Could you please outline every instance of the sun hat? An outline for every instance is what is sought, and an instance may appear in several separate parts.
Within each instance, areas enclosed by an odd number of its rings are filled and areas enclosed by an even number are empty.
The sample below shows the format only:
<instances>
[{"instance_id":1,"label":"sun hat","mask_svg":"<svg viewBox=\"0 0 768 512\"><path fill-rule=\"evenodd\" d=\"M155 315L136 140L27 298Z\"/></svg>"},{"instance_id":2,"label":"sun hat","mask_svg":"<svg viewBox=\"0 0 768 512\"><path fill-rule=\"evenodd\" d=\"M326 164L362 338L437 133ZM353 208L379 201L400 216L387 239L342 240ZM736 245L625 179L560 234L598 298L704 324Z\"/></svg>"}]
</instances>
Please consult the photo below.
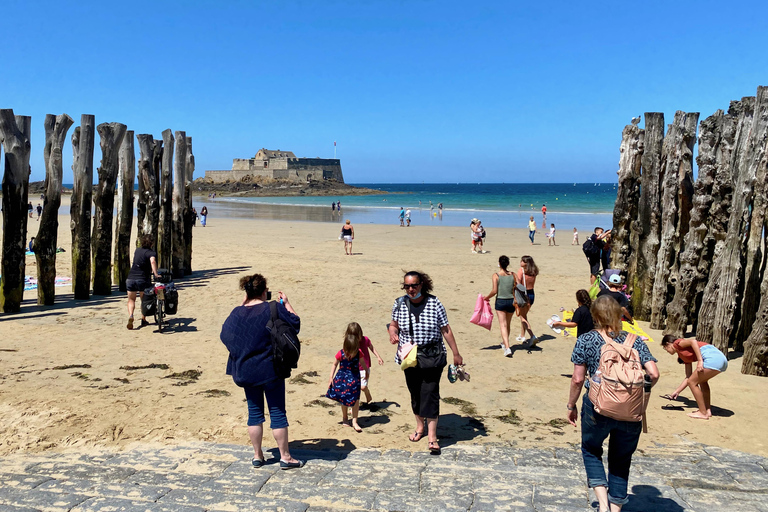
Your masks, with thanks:
<instances>
[{"instance_id":1,"label":"sun hat","mask_svg":"<svg viewBox=\"0 0 768 512\"><path fill-rule=\"evenodd\" d=\"M477 223L480 221L476 218L472 218L474 219L471 219L471 223Z\"/></svg>"},{"instance_id":2,"label":"sun hat","mask_svg":"<svg viewBox=\"0 0 768 512\"><path fill-rule=\"evenodd\" d=\"M610 276L609 281L610 283L617 284L621 284L621 276L617 274L614 274Z\"/></svg>"}]
</instances>

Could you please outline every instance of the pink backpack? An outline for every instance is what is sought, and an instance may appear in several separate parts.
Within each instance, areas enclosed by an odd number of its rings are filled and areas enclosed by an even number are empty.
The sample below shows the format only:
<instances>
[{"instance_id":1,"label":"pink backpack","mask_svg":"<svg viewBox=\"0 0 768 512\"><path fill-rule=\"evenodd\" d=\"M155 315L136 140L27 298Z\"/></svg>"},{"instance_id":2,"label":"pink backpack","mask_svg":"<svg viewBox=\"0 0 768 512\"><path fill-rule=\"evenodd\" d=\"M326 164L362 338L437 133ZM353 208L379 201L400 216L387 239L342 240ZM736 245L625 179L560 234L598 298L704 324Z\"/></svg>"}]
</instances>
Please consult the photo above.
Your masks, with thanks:
<instances>
[{"instance_id":1,"label":"pink backpack","mask_svg":"<svg viewBox=\"0 0 768 512\"><path fill-rule=\"evenodd\" d=\"M633 334L628 334L624 342L620 344L604 335L605 343L602 348L597 372L592 376L589 391L589 397L596 413L618 420L636 422L643 421L645 430L644 416L648 401L644 388L644 370L639 357L638 351L632 348L637 336Z\"/></svg>"}]
</instances>

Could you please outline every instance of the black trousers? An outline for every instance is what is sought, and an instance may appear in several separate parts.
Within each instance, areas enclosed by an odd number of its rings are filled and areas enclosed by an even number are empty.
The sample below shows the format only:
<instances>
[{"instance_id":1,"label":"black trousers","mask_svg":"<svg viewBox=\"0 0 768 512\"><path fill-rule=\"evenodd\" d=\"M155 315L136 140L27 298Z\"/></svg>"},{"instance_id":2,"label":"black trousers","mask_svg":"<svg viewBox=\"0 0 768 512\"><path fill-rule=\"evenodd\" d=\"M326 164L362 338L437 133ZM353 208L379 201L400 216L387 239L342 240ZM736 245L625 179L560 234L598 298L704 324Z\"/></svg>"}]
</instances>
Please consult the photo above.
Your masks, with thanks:
<instances>
[{"instance_id":1,"label":"black trousers","mask_svg":"<svg viewBox=\"0 0 768 512\"><path fill-rule=\"evenodd\" d=\"M425 368L413 367L408 368L404 371L407 385L411 398L411 404L413 413L424 418L434 419L439 416L440 397L439 390L440 381L444 367L434 368Z\"/></svg>"}]
</instances>

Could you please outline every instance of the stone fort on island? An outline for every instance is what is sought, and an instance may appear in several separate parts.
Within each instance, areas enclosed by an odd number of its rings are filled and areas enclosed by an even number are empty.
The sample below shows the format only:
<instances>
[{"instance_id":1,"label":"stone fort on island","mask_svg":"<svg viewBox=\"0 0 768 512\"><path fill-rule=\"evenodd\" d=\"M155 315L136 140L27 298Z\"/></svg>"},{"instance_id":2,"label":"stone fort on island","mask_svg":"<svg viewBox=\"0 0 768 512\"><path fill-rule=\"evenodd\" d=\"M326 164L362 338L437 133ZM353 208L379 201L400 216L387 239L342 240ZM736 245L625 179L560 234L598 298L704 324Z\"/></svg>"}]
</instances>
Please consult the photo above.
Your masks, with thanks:
<instances>
[{"instance_id":1,"label":"stone fort on island","mask_svg":"<svg viewBox=\"0 0 768 512\"><path fill-rule=\"evenodd\" d=\"M280 179L305 182L315 180L335 180L344 184L343 176L339 159L303 158L296 157L292 151L270 150L261 148L252 159L233 159L232 170L205 170L205 178L211 180L215 183L236 182L248 183L254 181L254 178L261 178Z\"/></svg>"}]
</instances>

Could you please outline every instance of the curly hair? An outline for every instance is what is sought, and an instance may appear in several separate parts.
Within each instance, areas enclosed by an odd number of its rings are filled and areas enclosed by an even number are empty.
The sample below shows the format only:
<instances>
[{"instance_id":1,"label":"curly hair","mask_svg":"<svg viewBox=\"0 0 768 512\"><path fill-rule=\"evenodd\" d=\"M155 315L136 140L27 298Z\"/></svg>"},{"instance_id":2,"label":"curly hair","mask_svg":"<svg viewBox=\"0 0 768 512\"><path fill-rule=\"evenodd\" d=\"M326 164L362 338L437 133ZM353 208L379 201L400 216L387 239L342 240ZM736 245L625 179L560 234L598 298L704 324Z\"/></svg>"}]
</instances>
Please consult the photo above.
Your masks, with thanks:
<instances>
[{"instance_id":1,"label":"curly hair","mask_svg":"<svg viewBox=\"0 0 768 512\"><path fill-rule=\"evenodd\" d=\"M592 302L588 290L581 289L576 292L576 298L579 304L581 304L590 309Z\"/></svg>"},{"instance_id":2,"label":"curly hair","mask_svg":"<svg viewBox=\"0 0 768 512\"><path fill-rule=\"evenodd\" d=\"M418 278L421 285L422 285L421 290L422 294L430 294L433 288L433 284L432 280L429 275L423 272L419 271L409 271L405 273L404 278L409 276Z\"/></svg>"},{"instance_id":3,"label":"curly hair","mask_svg":"<svg viewBox=\"0 0 768 512\"><path fill-rule=\"evenodd\" d=\"M267 280L259 273L241 278L239 282L239 288L245 291L248 299L249 300L255 299L261 297L264 292L267 288Z\"/></svg>"}]
</instances>

